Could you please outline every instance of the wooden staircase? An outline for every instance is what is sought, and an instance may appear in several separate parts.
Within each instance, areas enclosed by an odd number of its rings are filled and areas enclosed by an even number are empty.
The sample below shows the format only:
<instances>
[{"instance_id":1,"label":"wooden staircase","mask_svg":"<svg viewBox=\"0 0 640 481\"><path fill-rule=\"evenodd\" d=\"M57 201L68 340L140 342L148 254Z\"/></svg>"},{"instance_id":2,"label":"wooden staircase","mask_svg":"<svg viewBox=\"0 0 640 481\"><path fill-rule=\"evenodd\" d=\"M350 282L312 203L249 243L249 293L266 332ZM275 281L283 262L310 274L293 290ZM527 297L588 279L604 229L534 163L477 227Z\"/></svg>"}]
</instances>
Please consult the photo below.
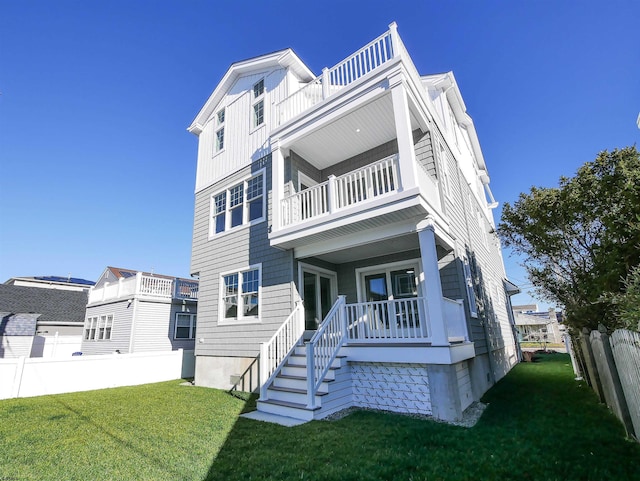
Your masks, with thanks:
<instances>
[{"instance_id":1,"label":"wooden staircase","mask_svg":"<svg viewBox=\"0 0 640 481\"><path fill-rule=\"evenodd\" d=\"M315 419L322 419L330 414L349 406L351 399L350 369L345 356L338 356L333 362L315 397L315 408L308 407L307 390L307 361L305 344L296 347L280 371L266 391L266 399L260 399L257 404L257 410L261 412L281 416L307 421Z\"/></svg>"}]
</instances>

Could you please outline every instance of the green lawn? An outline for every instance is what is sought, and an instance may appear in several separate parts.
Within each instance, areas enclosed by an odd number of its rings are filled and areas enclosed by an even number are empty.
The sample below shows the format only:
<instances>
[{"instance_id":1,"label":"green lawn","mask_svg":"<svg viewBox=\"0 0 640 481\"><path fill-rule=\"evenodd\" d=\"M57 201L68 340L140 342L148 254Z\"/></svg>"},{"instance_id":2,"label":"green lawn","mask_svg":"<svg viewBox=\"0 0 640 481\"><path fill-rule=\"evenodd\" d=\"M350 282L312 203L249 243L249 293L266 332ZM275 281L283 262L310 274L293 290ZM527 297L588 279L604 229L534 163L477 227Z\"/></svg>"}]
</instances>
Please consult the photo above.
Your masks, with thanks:
<instances>
[{"instance_id":1,"label":"green lawn","mask_svg":"<svg viewBox=\"0 0 640 481\"><path fill-rule=\"evenodd\" d=\"M245 402L218 390L180 386L180 381L133 387L25 399L0 401L0 480L269 480L372 480L385 479L408 480L625 480L640 479L640 445L624 439L623 428L586 386L574 381L567 354L543 355L541 362L521 364L484 396L489 405L477 426L469 429L391 414L358 412L338 421L309 423L292 429L238 418Z\"/></svg>"}]
</instances>

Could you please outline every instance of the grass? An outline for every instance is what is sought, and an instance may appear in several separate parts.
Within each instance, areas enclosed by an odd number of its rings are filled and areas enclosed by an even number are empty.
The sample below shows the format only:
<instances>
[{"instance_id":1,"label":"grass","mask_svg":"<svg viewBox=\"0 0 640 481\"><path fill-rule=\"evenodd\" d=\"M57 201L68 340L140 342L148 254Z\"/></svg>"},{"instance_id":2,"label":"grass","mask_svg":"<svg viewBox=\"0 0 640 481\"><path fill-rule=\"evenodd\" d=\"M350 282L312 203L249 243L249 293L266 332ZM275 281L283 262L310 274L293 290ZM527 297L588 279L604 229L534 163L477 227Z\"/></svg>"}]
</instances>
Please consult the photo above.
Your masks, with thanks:
<instances>
[{"instance_id":1,"label":"grass","mask_svg":"<svg viewBox=\"0 0 640 481\"><path fill-rule=\"evenodd\" d=\"M469 429L404 416L360 411L338 421L309 423L292 429L237 417L246 403L219 390L182 386L175 382L63 395L0 401L0 480L279 480L501 480L640 480L640 444L624 439L623 427L583 383L574 382L567 354L544 355L540 362L518 365L509 375L490 390L483 400L490 404L476 427Z\"/></svg>"}]
</instances>

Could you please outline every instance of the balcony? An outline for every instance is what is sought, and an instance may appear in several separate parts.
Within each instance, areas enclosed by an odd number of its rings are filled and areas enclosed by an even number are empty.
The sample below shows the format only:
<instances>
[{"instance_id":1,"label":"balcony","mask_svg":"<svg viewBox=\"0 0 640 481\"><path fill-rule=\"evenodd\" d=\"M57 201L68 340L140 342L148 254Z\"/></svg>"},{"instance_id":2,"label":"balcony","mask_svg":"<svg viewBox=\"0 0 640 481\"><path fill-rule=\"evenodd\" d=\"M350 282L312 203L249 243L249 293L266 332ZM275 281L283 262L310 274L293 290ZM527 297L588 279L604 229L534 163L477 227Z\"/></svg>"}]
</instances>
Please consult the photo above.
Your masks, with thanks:
<instances>
[{"instance_id":1,"label":"balcony","mask_svg":"<svg viewBox=\"0 0 640 481\"><path fill-rule=\"evenodd\" d=\"M117 282L107 283L100 287L90 289L89 294L89 304L136 297L144 298L188 300L197 300L199 283L185 279L163 277L143 274L139 271L134 277L124 278L120 278Z\"/></svg>"}]
</instances>

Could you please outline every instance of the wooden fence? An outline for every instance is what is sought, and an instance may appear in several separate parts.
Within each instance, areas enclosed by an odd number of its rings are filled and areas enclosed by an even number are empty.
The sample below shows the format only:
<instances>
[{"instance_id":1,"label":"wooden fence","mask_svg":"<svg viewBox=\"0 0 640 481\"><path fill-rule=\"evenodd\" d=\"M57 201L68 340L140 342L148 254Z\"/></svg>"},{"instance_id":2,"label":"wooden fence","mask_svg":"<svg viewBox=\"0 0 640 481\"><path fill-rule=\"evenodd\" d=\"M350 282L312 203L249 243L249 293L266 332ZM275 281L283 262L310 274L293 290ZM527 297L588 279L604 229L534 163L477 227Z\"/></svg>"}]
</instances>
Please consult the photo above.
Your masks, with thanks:
<instances>
[{"instance_id":1,"label":"wooden fence","mask_svg":"<svg viewBox=\"0 0 640 481\"><path fill-rule=\"evenodd\" d=\"M640 332L621 329L614 331L610 336L604 326L600 326L598 330L591 331L584 329L580 336L565 344L570 350L576 375L585 379L600 398L601 402L606 403L622 422L629 436L640 441Z\"/></svg>"}]
</instances>

